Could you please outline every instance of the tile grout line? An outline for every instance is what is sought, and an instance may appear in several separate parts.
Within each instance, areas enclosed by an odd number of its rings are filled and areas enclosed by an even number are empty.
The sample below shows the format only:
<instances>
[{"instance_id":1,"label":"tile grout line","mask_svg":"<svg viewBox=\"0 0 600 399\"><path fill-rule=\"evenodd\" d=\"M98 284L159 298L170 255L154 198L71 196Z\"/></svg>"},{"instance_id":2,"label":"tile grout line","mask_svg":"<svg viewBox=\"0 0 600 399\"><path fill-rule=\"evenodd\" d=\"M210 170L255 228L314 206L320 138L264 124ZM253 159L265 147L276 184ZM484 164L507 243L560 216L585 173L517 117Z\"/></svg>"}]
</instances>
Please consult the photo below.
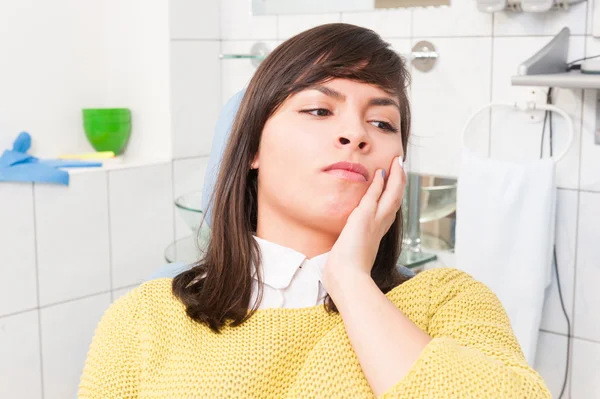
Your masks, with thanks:
<instances>
[{"instance_id":1,"label":"tile grout line","mask_svg":"<svg viewBox=\"0 0 600 399\"><path fill-rule=\"evenodd\" d=\"M18 311L0 315L0 320L14 316L17 316L26 313L34 311L38 311L41 309L37 306L35 307L23 309Z\"/></svg>"},{"instance_id":2,"label":"tile grout line","mask_svg":"<svg viewBox=\"0 0 600 399\"><path fill-rule=\"evenodd\" d=\"M546 38L550 39L554 37L554 35L538 34L505 35L484 34L486 35L447 36L419 36L419 39L460 39L483 38L495 37L501 39L530 38ZM180 39L171 39L171 42L186 41L206 41L208 42L221 40L231 42L245 42L270 41L285 40L277 36L277 38L268 37L247 39L249 38L231 38L203 39L184 38ZM412 25L410 35L386 35L385 37L389 39L408 39L415 38ZM585 38L589 35L582 35L572 34L571 37Z\"/></svg>"},{"instance_id":3,"label":"tile grout line","mask_svg":"<svg viewBox=\"0 0 600 399\"><path fill-rule=\"evenodd\" d=\"M491 49L490 72L490 78L489 82L490 92L489 101L492 102L493 100L493 83L494 61L494 54L495 46L494 29L495 13L492 13L491 32ZM492 125L493 111L491 107L488 112L489 117L488 120L488 157L491 157L492 133Z\"/></svg>"},{"instance_id":4,"label":"tile grout line","mask_svg":"<svg viewBox=\"0 0 600 399\"><path fill-rule=\"evenodd\" d=\"M504 36L490 35L455 36L419 36L419 39L462 39L485 38L494 37L500 39L532 38L546 38L550 39L554 37L554 35L530 35L525 34L521 35ZM217 41L234 42L245 42L268 41L283 41L286 39L280 38L269 38L265 37L263 38L255 38L251 39L245 38L225 38L203 39L171 39L171 42L213 42ZM401 35L397 36L393 35L386 35L386 39L408 39L413 38L416 36L408 35ZM571 37L578 38L585 38L589 35L580 35L572 34Z\"/></svg>"},{"instance_id":5,"label":"tile grout line","mask_svg":"<svg viewBox=\"0 0 600 399\"><path fill-rule=\"evenodd\" d=\"M568 376L569 396L572 397L572 381L574 358L574 340L571 338L574 336L576 315L575 315L577 292L576 286L577 282L578 259L579 239L579 225L581 202L581 163L583 144L583 118L585 94L585 90L581 90L580 131L579 156L578 186L579 190L577 190L577 206L575 220L575 247L573 259L573 281L572 285L573 289L573 295L571 307L571 337L567 337L570 354L569 364L566 364L570 371ZM584 58L587 53L587 38L584 41ZM586 22L587 20L587 11L590 9L588 4L588 10L586 10Z\"/></svg>"},{"instance_id":6,"label":"tile grout line","mask_svg":"<svg viewBox=\"0 0 600 399\"><path fill-rule=\"evenodd\" d=\"M33 219L34 241L34 253L36 277L37 316L38 322L38 341L40 364L41 395L41 398L44 399L45 394L43 366L42 330L41 311L42 309L40 305L40 289L39 266L37 230L36 196L35 195L35 183L31 183L32 193L32 203Z\"/></svg>"},{"instance_id":7,"label":"tile grout line","mask_svg":"<svg viewBox=\"0 0 600 399\"><path fill-rule=\"evenodd\" d=\"M174 159L172 163L171 161L171 180L172 178L171 185L171 196L172 200L171 201L175 200L175 162ZM176 210L174 206L171 207L172 217L172 234L173 232L172 238L174 242L177 239L176 224L176 219L177 215Z\"/></svg>"},{"instance_id":8,"label":"tile grout line","mask_svg":"<svg viewBox=\"0 0 600 399\"><path fill-rule=\"evenodd\" d=\"M600 340L596 340L592 339L579 337L575 336L571 336L570 342L571 341L578 340L586 342L600 345ZM539 331L542 332L559 336L566 338L568 338L568 336L564 333L543 329L540 328ZM571 355L571 361L573 357Z\"/></svg>"},{"instance_id":9,"label":"tile grout line","mask_svg":"<svg viewBox=\"0 0 600 399\"><path fill-rule=\"evenodd\" d=\"M94 293L81 296L49 304L41 306L40 309L46 309L61 305L62 305L77 301L87 299L98 296L113 292L110 290L102 290L104 291L99 291Z\"/></svg>"},{"instance_id":10,"label":"tile grout line","mask_svg":"<svg viewBox=\"0 0 600 399\"><path fill-rule=\"evenodd\" d=\"M431 36L426 35L418 36L420 40L431 39L461 39L482 38L486 38L493 37L501 39L529 38L546 38L551 39L556 36L552 34L530 34L508 35L497 35L493 34L471 35L449 36L441 36L437 35ZM570 38L571 37L586 37L586 35L580 34L571 34ZM386 36L392 38L407 38L404 36L400 36L394 37Z\"/></svg>"},{"instance_id":11,"label":"tile grout line","mask_svg":"<svg viewBox=\"0 0 600 399\"><path fill-rule=\"evenodd\" d=\"M411 146L411 139L413 135L412 133L414 129L414 122L412 122L409 133L409 138L407 141L405 152L405 157L407 161L407 171L412 171L412 160L413 156L409 154L409 149ZM410 12L410 21L409 44L409 51L411 52L414 45L414 9L411 8L409 12ZM407 60L409 65L408 66L411 80L410 85L408 89L409 91L408 95L410 99L410 109L412 114L413 106L412 107L413 98L413 76L414 68L411 62Z\"/></svg>"},{"instance_id":12,"label":"tile grout line","mask_svg":"<svg viewBox=\"0 0 600 399\"><path fill-rule=\"evenodd\" d=\"M558 190L572 191L585 193L594 194L600 194L600 191L589 190L572 188L564 187L557 187Z\"/></svg>"},{"instance_id":13,"label":"tile grout line","mask_svg":"<svg viewBox=\"0 0 600 399\"><path fill-rule=\"evenodd\" d=\"M222 17L222 2L218 0L217 9L217 15L219 27L218 30L218 39L216 40L222 41L223 35L223 21L221 17Z\"/></svg>"},{"instance_id":14,"label":"tile grout line","mask_svg":"<svg viewBox=\"0 0 600 399\"><path fill-rule=\"evenodd\" d=\"M0 320L10 317L15 316L34 311L39 310L47 309L52 307L69 303L80 300L86 299L124 289L131 289L138 286L144 282L138 283L120 287L117 287L111 290L105 290L96 292L82 296L71 298L57 302L55 302L37 307L29 308L21 310L16 312L0 315Z\"/></svg>"},{"instance_id":15,"label":"tile grout line","mask_svg":"<svg viewBox=\"0 0 600 399\"><path fill-rule=\"evenodd\" d=\"M110 170L106 174L106 187L107 197L106 195L107 203L107 217L108 221L107 225L108 231L107 230L109 242L108 240L109 262L109 280L110 298L112 304L113 298L113 292L112 294L113 286L113 262L112 239L112 233L111 212L110 189Z\"/></svg>"},{"instance_id":16,"label":"tile grout line","mask_svg":"<svg viewBox=\"0 0 600 399\"><path fill-rule=\"evenodd\" d=\"M171 43L176 42L212 42L220 40L219 38L170 38L169 40ZM240 41L250 41L250 39L240 39ZM262 40L271 40L269 39L259 39Z\"/></svg>"}]
</instances>

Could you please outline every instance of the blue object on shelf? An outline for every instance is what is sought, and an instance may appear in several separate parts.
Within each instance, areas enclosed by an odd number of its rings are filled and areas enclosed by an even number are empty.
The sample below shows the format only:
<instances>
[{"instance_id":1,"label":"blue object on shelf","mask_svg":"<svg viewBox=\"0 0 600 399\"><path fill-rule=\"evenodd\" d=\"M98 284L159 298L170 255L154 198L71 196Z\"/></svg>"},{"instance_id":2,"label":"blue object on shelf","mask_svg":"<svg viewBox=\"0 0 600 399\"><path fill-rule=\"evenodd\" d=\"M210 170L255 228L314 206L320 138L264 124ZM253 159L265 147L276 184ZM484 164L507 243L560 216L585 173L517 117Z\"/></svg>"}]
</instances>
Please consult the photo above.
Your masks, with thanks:
<instances>
[{"instance_id":1,"label":"blue object on shelf","mask_svg":"<svg viewBox=\"0 0 600 399\"><path fill-rule=\"evenodd\" d=\"M26 132L21 132L13 144L12 150L5 150L0 159L0 181L49 183L67 185L69 184L69 172L58 169L64 167L97 167L102 166L102 163L97 161L63 160L58 159L42 160L27 154L31 146L31 136Z\"/></svg>"}]
</instances>

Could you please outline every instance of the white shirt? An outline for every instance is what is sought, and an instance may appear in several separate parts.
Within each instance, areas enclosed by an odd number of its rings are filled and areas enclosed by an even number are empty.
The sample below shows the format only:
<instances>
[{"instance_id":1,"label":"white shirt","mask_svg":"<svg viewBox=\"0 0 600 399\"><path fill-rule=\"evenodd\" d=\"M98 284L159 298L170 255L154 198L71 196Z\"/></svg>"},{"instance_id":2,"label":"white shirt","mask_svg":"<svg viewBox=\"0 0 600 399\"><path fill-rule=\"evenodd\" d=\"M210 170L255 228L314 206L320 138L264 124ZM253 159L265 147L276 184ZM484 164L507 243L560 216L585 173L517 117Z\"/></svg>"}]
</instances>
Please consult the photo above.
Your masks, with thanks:
<instances>
[{"instance_id":1,"label":"white shirt","mask_svg":"<svg viewBox=\"0 0 600 399\"><path fill-rule=\"evenodd\" d=\"M262 261L261 266L264 289L262 301L258 308L295 308L310 307L323 304L326 293L321 282L324 268L329 252L307 259L305 255L294 250L254 236L260 248ZM258 296L258 283L255 271L253 277L252 295L250 306L252 307Z\"/></svg>"}]
</instances>

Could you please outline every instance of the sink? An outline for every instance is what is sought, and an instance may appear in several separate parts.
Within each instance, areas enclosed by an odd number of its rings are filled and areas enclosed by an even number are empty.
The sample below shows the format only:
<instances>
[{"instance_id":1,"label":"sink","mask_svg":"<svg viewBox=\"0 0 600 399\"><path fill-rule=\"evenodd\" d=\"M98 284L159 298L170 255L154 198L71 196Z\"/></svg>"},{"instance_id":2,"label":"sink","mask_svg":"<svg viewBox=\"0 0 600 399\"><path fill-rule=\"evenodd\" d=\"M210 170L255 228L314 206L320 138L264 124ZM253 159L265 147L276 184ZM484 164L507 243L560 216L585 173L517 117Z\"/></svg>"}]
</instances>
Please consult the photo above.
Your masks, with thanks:
<instances>
[{"instance_id":1,"label":"sink","mask_svg":"<svg viewBox=\"0 0 600 399\"><path fill-rule=\"evenodd\" d=\"M438 220L452 214L456 211L456 195L457 181L451 182L452 179L431 177L425 179L421 178L421 204L419 220L422 223ZM432 185L424 185L423 180Z\"/></svg>"},{"instance_id":2,"label":"sink","mask_svg":"<svg viewBox=\"0 0 600 399\"><path fill-rule=\"evenodd\" d=\"M178 213L182 218L193 233L186 237L177 240L170 244L165 251L165 258L168 263L179 262L190 264L196 262L201 256L207 246L210 235L210 229L208 225L202 223L204 216L202 209L202 191L194 191L181 196L175 199L174 203Z\"/></svg>"},{"instance_id":3,"label":"sink","mask_svg":"<svg viewBox=\"0 0 600 399\"><path fill-rule=\"evenodd\" d=\"M452 178L411 173L407 173L407 184L403 202L404 232L402 252L398 263L409 268L416 268L437 259L436 251L453 251L454 243L457 179Z\"/></svg>"}]
</instances>

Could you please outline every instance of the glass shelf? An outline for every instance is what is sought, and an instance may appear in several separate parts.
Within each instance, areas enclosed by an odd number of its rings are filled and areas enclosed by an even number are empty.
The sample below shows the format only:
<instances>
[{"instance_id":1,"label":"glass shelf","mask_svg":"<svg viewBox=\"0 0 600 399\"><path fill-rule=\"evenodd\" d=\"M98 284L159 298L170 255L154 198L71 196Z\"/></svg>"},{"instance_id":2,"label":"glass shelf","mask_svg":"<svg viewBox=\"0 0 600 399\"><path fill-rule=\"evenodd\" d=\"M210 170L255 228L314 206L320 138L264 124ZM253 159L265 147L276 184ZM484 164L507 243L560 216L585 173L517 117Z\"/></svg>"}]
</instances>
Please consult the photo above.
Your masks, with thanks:
<instances>
[{"instance_id":1,"label":"glass shelf","mask_svg":"<svg viewBox=\"0 0 600 399\"><path fill-rule=\"evenodd\" d=\"M238 54L223 54L219 57L222 59L252 59L263 60L267 57L263 55Z\"/></svg>"},{"instance_id":2,"label":"glass shelf","mask_svg":"<svg viewBox=\"0 0 600 399\"><path fill-rule=\"evenodd\" d=\"M415 251L408 249L403 249L400 257L397 264L410 269L420 266L432 261L437 260L437 255L430 253L426 253L419 251Z\"/></svg>"},{"instance_id":3,"label":"glass shelf","mask_svg":"<svg viewBox=\"0 0 600 399\"><path fill-rule=\"evenodd\" d=\"M204 251L199 247L196 235L191 235L177 240L170 244L165 251L165 258L168 263L173 263L180 262L186 264L191 264L200 259Z\"/></svg>"}]
</instances>

